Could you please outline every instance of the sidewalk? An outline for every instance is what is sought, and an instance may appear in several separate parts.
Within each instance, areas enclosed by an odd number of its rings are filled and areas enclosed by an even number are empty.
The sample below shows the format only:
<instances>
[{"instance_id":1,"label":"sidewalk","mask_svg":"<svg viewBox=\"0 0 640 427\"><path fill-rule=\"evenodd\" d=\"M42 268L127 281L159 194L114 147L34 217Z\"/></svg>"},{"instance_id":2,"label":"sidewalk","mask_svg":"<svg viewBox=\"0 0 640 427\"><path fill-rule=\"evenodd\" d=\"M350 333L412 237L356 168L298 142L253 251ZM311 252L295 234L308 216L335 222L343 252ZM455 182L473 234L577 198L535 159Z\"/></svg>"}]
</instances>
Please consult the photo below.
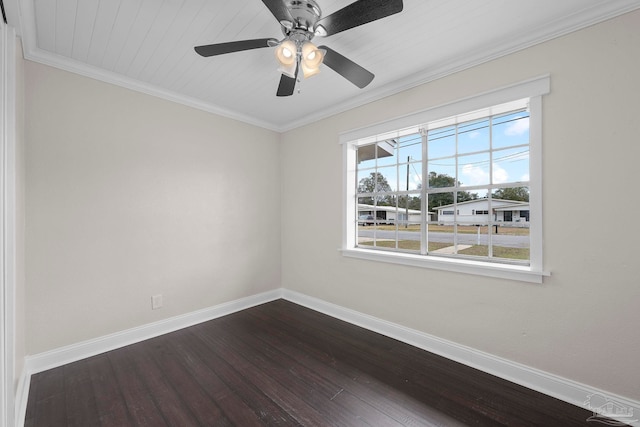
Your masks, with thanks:
<instances>
[{"instance_id":1,"label":"sidewalk","mask_svg":"<svg viewBox=\"0 0 640 427\"><path fill-rule=\"evenodd\" d=\"M449 246L437 250L431 251L430 252L430 253L449 254L454 254L455 252L455 246ZM473 245L466 245L460 244L458 245L457 246L457 250L460 251L471 247Z\"/></svg>"}]
</instances>

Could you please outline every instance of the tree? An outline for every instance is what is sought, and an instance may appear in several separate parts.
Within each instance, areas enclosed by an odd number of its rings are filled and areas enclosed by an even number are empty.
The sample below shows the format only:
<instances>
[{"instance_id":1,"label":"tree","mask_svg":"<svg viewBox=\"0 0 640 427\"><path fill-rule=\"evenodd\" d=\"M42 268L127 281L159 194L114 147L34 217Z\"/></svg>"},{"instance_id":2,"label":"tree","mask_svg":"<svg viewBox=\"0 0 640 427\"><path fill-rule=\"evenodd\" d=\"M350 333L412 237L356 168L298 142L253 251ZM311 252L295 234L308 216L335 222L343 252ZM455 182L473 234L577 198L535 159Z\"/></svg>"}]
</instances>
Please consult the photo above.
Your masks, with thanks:
<instances>
[{"instance_id":1,"label":"tree","mask_svg":"<svg viewBox=\"0 0 640 427\"><path fill-rule=\"evenodd\" d=\"M421 198L416 196L403 195L398 197L398 208L404 209L421 210Z\"/></svg>"},{"instance_id":2,"label":"tree","mask_svg":"<svg viewBox=\"0 0 640 427\"><path fill-rule=\"evenodd\" d=\"M493 194L493 198L507 200L520 201L529 202L529 193L528 188L524 187L513 187L511 188L503 188L496 190Z\"/></svg>"},{"instance_id":3,"label":"tree","mask_svg":"<svg viewBox=\"0 0 640 427\"><path fill-rule=\"evenodd\" d=\"M361 179L358 185L357 193L370 193L391 192L392 190L385 176L377 172L371 172L369 176ZM361 203L373 205L375 200L377 205L391 205L393 198L388 195L377 195L373 197L365 197L361 198Z\"/></svg>"},{"instance_id":4,"label":"tree","mask_svg":"<svg viewBox=\"0 0 640 427\"><path fill-rule=\"evenodd\" d=\"M443 193L433 193L429 195L428 204L428 211L435 211L440 206L448 205L454 203L453 192L445 192ZM456 186L456 181L455 178L445 174L438 174L433 171L429 173L429 188L448 188ZM478 199L477 193L470 193L467 191L457 191L457 202L461 202ZM457 185L460 186L460 181Z\"/></svg>"}]
</instances>

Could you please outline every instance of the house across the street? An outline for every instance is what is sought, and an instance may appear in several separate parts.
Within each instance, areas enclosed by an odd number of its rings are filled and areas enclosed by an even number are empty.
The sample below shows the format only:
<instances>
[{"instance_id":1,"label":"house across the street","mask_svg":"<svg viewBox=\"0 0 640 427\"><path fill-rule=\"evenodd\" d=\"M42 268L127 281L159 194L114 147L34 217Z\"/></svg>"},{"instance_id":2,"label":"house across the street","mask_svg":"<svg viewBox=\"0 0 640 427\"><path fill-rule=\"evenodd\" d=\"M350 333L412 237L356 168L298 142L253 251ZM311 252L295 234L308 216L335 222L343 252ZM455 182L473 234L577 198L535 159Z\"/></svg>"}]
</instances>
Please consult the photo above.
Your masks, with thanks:
<instances>
[{"instance_id":1,"label":"house across the street","mask_svg":"<svg viewBox=\"0 0 640 427\"><path fill-rule=\"evenodd\" d=\"M358 216L360 224L368 225L372 224L374 219L379 223L393 224L396 222L404 222L408 220L409 223L420 223L422 211L413 209L397 208L394 206L377 206L366 204L358 204Z\"/></svg>"},{"instance_id":2,"label":"house across the street","mask_svg":"<svg viewBox=\"0 0 640 427\"><path fill-rule=\"evenodd\" d=\"M488 199L484 198L459 203L441 206L437 208L437 222L443 224L453 224L455 220L459 224L487 224L490 220L496 223L505 223L512 226L529 227L530 206L528 202L498 199L492 199L490 203Z\"/></svg>"}]
</instances>

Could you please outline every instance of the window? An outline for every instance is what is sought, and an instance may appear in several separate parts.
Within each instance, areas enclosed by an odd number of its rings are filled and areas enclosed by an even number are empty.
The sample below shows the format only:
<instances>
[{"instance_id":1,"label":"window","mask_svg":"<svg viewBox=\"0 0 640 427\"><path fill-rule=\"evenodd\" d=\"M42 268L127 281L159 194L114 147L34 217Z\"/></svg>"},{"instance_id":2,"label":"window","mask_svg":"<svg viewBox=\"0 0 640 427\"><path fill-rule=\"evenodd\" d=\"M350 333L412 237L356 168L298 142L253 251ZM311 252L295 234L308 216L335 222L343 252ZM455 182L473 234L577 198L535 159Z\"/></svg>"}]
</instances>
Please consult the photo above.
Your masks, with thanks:
<instances>
[{"instance_id":1,"label":"window","mask_svg":"<svg viewBox=\"0 0 640 427\"><path fill-rule=\"evenodd\" d=\"M542 239L540 155L541 149L541 98L549 89L549 77L543 77L531 81L342 135L345 152L345 218L342 254L347 256L538 282L542 281ZM363 214L372 212L376 221L369 225L358 220Z\"/></svg>"}]
</instances>

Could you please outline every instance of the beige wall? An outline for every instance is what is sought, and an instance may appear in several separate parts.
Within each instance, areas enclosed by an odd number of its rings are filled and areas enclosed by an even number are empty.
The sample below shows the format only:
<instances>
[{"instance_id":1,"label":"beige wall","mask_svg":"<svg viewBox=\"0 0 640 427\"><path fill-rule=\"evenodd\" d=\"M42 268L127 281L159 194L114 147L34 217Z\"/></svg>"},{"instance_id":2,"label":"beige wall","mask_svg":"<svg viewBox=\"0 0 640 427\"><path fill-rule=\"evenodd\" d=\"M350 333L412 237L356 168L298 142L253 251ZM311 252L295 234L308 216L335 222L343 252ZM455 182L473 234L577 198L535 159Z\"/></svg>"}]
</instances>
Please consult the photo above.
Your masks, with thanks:
<instances>
[{"instance_id":1,"label":"beige wall","mask_svg":"<svg viewBox=\"0 0 640 427\"><path fill-rule=\"evenodd\" d=\"M640 400L638 368L640 357L640 264L637 260L640 228L634 221L620 222L606 220L613 211L632 219L638 210L637 163L640 158L639 81L640 12L635 12L367 105L283 135L282 156L283 287L315 297L621 395ZM337 141L339 133L518 82L550 72L553 92L544 98L543 165L544 255L546 268L553 274L540 285L365 261L341 257L342 153ZM306 215L299 215L301 205Z\"/></svg>"},{"instance_id":2,"label":"beige wall","mask_svg":"<svg viewBox=\"0 0 640 427\"><path fill-rule=\"evenodd\" d=\"M26 207L27 353L35 354L280 287L280 187L279 134L25 60L26 150ZM164 308L151 311L151 295L164 295Z\"/></svg>"}]
</instances>

